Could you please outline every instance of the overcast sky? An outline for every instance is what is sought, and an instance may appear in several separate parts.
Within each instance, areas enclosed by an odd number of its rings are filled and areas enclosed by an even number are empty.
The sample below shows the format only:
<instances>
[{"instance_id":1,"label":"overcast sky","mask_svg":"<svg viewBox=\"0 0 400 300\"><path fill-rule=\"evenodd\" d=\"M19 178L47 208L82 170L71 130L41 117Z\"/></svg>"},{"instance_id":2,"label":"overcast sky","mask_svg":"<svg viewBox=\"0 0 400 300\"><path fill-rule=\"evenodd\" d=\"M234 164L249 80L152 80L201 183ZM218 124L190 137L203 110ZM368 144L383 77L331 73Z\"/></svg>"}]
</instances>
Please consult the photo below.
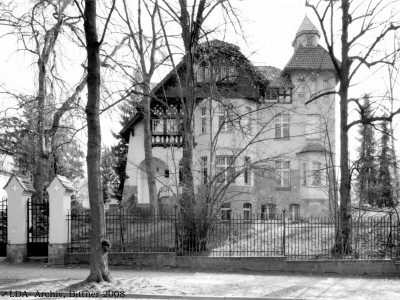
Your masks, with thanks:
<instances>
[{"instance_id":1,"label":"overcast sky","mask_svg":"<svg viewBox=\"0 0 400 300\"><path fill-rule=\"evenodd\" d=\"M291 44L298 29L306 13L310 19L318 26L316 19L311 11L304 6L304 0L247 0L245 1L233 2L238 4L237 8L241 13L242 24L246 37L245 42L241 35L229 34L225 38L219 37L228 42L239 45L243 53L248 56L255 65L270 65L283 69L293 53L293 49ZM0 39L0 83L6 83L13 88L23 91L32 88L32 82L36 81L36 76L32 80L32 73L27 71L30 65L34 64L32 56L28 55L24 56L22 52L18 54L12 54L16 47L6 39ZM105 144L111 145L116 142L112 137L110 130L119 131L120 127L115 115L109 117L103 115L102 122L102 139ZM380 76L373 78L372 83L366 82L368 89L372 90L376 89L373 84L378 81L382 81ZM367 90L361 88L353 90L354 95L359 95ZM165 74L160 72L155 75L154 81L158 80ZM214 15L215 20L211 19L211 23L217 21L220 16ZM321 40L321 46L326 47Z\"/></svg>"}]
</instances>

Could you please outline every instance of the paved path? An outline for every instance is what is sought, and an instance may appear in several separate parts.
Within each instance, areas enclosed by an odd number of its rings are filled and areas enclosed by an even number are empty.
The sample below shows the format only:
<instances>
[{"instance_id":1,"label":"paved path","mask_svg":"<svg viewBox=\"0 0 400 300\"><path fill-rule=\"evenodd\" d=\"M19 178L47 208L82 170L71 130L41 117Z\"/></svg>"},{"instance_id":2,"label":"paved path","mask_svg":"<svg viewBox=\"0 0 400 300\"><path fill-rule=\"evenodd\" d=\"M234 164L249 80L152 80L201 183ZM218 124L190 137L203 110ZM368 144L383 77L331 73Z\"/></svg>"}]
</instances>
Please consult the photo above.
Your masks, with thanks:
<instances>
[{"instance_id":1,"label":"paved path","mask_svg":"<svg viewBox=\"0 0 400 300\"><path fill-rule=\"evenodd\" d=\"M153 270L145 270L111 267L114 284L92 285L86 291L98 292L101 296L106 290L123 291L126 298L153 299L358 299L400 299L400 278L349 277L279 274L245 273L232 273L193 271L173 269ZM9 296L9 291L20 292L30 292L29 296L33 296L37 292L56 292L64 291L62 298L73 296L84 296L88 294L69 294L72 285L78 283L86 278L89 273L88 266L48 266L42 263L26 264L11 264L0 261L0 295ZM58 298L53 294L42 294L50 299Z\"/></svg>"}]
</instances>

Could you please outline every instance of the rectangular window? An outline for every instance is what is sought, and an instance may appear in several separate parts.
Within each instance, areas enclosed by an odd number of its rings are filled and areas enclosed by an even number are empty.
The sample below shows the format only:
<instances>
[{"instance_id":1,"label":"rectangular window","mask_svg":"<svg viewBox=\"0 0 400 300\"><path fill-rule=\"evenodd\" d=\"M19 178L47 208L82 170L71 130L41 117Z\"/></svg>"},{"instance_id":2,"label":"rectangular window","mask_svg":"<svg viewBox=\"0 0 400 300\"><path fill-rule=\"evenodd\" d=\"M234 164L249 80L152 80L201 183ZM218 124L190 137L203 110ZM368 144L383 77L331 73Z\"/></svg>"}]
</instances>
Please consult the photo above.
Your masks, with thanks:
<instances>
[{"instance_id":1,"label":"rectangular window","mask_svg":"<svg viewBox=\"0 0 400 300\"><path fill-rule=\"evenodd\" d=\"M306 139L320 139L320 115L318 114L310 114L308 115L307 115L306 134Z\"/></svg>"},{"instance_id":2,"label":"rectangular window","mask_svg":"<svg viewBox=\"0 0 400 300\"><path fill-rule=\"evenodd\" d=\"M173 134L178 133L178 123L176 119L167 119L165 120L166 124L166 130L167 134Z\"/></svg>"},{"instance_id":3,"label":"rectangular window","mask_svg":"<svg viewBox=\"0 0 400 300\"><path fill-rule=\"evenodd\" d=\"M201 133L203 134L207 133L207 107L203 106L205 107L201 107Z\"/></svg>"},{"instance_id":4,"label":"rectangular window","mask_svg":"<svg viewBox=\"0 0 400 300\"><path fill-rule=\"evenodd\" d=\"M261 219L266 220L275 219L276 217L276 204L270 203L269 203L261 206Z\"/></svg>"},{"instance_id":5,"label":"rectangular window","mask_svg":"<svg viewBox=\"0 0 400 300\"><path fill-rule=\"evenodd\" d=\"M284 103L290 103L291 101L291 97L290 90L281 88L280 90L279 88L279 102Z\"/></svg>"},{"instance_id":6,"label":"rectangular window","mask_svg":"<svg viewBox=\"0 0 400 300\"><path fill-rule=\"evenodd\" d=\"M243 219L246 220L250 220L251 218L251 208L252 208L250 203L244 203L243 208Z\"/></svg>"},{"instance_id":7,"label":"rectangular window","mask_svg":"<svg viewBox=\"0 0 400 300\"><path fill-rule=\"evenodd\" d=\"M234 182L235 171L234 162L234 157L232 156L216 156L216 175L218 176L216 180L219 183L223 183Z\"/></svg>"},{"instance_id":8,"label":"rectangular window","mask_svg":"<svg viewBox=\"0 0 400 300\"><path fill-rule=\"evenodd\" d=\"M266 95L266 99L269 100L278 100L278 91L280 91L276 88L269 88L268 90L267 88Z\"/></svg>"},{"instance_id":9,"label":"rectangular window","mask_svg":"<svg viewBox=\"0 0 400 300\"><path fill-rule=\"evenodd\" d=\"M290 187L290 161L277 161L275 162L276 182L276 186L279 187Z\"/></svg>"},{"instance_id":10,"label":"rectangular window","mask_svg":"<svg viewBox=\"0 0 400 300\"><path fill-rule=\"evenodd\" d=\"M247 155L244 159L244 184L246 185L250 185L251 183L251 174L250 167L251 161L250 157L247 157Z\"/></svg>"},{"instance_id":11,"label":"rectangular window","mask_svg":"<svg viewBox=\"0 0 400 300\"><path fill-rule=\"evenodd\" d=\"M290 133L290 126L289 122L290 116L289 114L280 114L275 117L275 138L288 138Z\"/></svg>"},{"instance_id":12,"label":"rectangular window","mask_svg":"<svg viewBox=\"0 0 400 300\"><path fill-rule=\"evenodd\" d=\"M310 94L311 97L310 98L315 95L315 94L317 90L317 82L316 77L312 77L314 78L311 78L310 83L310 92L311 96Z\"/></svg>"},{"instance_id":13,"label":"rectangular window","mask_svg":"<svg viewBox=\"0 0 400 300\"><path fill-rule=\"evenodd\" d=\"M204 67L202 66L198 66L198 68L196 74L196 79L198 83L200 83L204 82Z\"/></svg>"},{"instance_id":14,"label":"rectangular window","mask_svg":"<svg viewBox=\"0 0 400 300\"><path fill-rule=\"evenodd\" d=\"M223 220L227 221L231 220L231 208L230 203L223 203L221 207L221 220Z\"/></svg>"},{"instance_id":15,"label":"rectangular window","mask_svg":"<svg viewBox=\"0 0 400 300\"><path fill-rule=\"evenodd\" d=\"M331 90L330 89L329 78L324 78L323 81L323 92L327 92ZM324 99L328 99L329 96L328 95L324 95Z\"/></svg>"},{"instance_id":16,"label":"rectangular window","mask_svg":"<svg viewBox=\"0 0 400 300\"><path fill-rule=\"evenodd\" d=\"M222 65L220 68L220 69L217 79L220 80L224 81L228 79L227 78L228 70L229 70L226 65Z\"/></svg>"},{"instance_id":17,"label":"rectangular window","mask_svg":"<svg viewBox=\"0 0 400 300\"><path fill-rule=\"evenodd\" d=\"M314 186L318 186L321 185L321 163L317 162L313 162L312 179L312 183Z\"/></svg>"},{"instance_id":18,"label":"rectangular window","mask_svg":"<svg viewBox=\"0 0 400 300\"><path fill-rule=\"evenodd\" d=\"M296 204L290 204L289 207L289 219L292 221L298 222L300 218L300 205Z\"/></svg>"},{"instance_id":19,"label":"rectangular window","mask_svg":"<svg viewBox=\"0 0 400 300\"><path fill-rule=\"evenodd\" d=\"M313 46L313 43L314 39L313 35L309 35L308 37L307 35L307 47L309 47Z\"/></svg>"},{"instance_id":20,"label":"rectangular window","mask_svg":"<svg viewBox=\"0 0 400 300\"><path fill-rule=\"evenodd\" d=\"M208 169L207 160L207 156L203 156L205 157L201 157L201 161L202 175L202 180L203 184L207 184L208 182Z\"/></svg>"},{"instance_id":21,"label":"rectangular window","mask_svg":"<svg viewBox=\"0 0 400 300\"><path fill-rule=\"evenodd\" d=\"M232 130L233 128L232 124L228 117L228 114L223 104L218 104L217 108L218 124L219 127L218 127L221 132L227 132Z\"/></svg>"},{"instance_id":22,"label":"rectangular window","mask_svg":"<svg viewBox=\"0 0 400 300\"><path fill-rule=\"evenodd\" d=\"M250 166L251 162L250 157L246 156L244 159L244 171L243 169L244 184L248 184L247 185L251 184L251 177Z\"/></svg>"},{"instance_id":23,"label":"rectangular window","mask_svg":"<svg viewBox=\"0 0 400 300\"><path fill-rule=\"evenodd\" d=\"M210 82L211 76L210 67L206 66L204 66L204 82Z\"/></svg>"},{"instance_id":24,"label":"rectangular window","mask_svg":"<svg viewBox=\"0 0 400 300\"><path fill-rule=\"evenodd\" d=\"M162 119L152 119L152 132L154 133L163 134L164 132L164 128L163 128L164 123Z\"/></svg>"},{"instance_id":25,"label":"rectangular window","mask_svg":"<svg viewBox=\"0 0 400 300\"><path fill-rule=\"evenodd\" d=\"M227 69L227 77L229 78L227 78L229 82L234 82L236 79L237 75L237 71L235 66L229 66Z\"/></svg>"},{"instance_id":26,"label":"rectangular window","mask_svg":"<svg viewBox=\"0 0 400 300\"><path fill-rule=\"evenodd\" d=\"M302 184L303 186L307 186L307 163L303 163L303 173Z\"/></svg>"},{"instance_id":27,"label":"rectangular window","mask_svg":"<svg viewBox=\"0 0 400 300\"><path fill-rule=\"evenodd\" d=\"M252 129L252 111L250 107L245 107L245 109L243 117L241 119L241 124L243 132L247 133L251 133Z\"/></svg>"}]
</instances>

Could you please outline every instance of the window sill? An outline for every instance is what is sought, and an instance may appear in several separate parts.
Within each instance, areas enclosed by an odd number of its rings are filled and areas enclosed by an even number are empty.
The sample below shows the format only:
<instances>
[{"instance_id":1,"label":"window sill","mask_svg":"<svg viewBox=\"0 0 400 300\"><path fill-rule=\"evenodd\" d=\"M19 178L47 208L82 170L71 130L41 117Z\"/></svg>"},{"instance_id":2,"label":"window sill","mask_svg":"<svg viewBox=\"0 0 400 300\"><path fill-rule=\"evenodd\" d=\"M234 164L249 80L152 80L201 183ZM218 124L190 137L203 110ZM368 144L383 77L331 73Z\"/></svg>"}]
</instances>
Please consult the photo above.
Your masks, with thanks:
<instances>
[{"instance_id":1,"label":"window sill","mask_svg":"<svg viewBox=\"0 0 400 300\"><path fill-rule=\"evenodd\" d=\"M275 187L276 190L287 191L291 190L291 187Z\"/></svg>"},{"instance_id":2,"label":"window sill","mask_svg":"<svg viewBox=\"0 0 400 300\"><path fill-rule=\"evenodd\" d=\"M275 137L274 140L275 140L290 141L290 137L283 137L279 138Z\"/></svg>"}]
</instances>

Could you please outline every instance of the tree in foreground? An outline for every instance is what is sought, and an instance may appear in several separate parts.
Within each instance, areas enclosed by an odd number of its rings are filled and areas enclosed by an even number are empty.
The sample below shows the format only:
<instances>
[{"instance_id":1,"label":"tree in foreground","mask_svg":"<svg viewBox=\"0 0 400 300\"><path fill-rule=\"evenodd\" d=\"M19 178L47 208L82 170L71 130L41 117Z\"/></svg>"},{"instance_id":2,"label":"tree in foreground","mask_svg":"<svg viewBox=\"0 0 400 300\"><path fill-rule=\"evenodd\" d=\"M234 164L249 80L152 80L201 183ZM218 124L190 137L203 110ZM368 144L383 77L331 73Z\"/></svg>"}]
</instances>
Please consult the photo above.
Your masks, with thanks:
<instances>
[{"instance_id":1,"label":"tree in foreground","mask_svg":"<svg viewBox=\"0 0 400 300\"><path fill-rule=\"evenodd\" d=\"M101 39L98 39L97 28L97 0L85 0L85 5L83 13L87 56L87 77L88 97L86 111L88 134L87 161L88 179L91 225L90 246L91 250L90 257L90 273L86 281L89 282L101 282L106 281L111 282L112 278L108 266L108 256L109 242L104 239L105 224L104 203L102 195L101 166L101 138L100 115L100 85L101 81L100 64L100 48L104 38L110 16L113 10L116 1L114 1L110 10ZM76 4L82 12L79 2L75 1Z\"/></svg>"},{"instance_id":2,"label":"tree in foreground","mask_svg":"<svg viewBox=\"0 0 400 300\"><path fill-rule=\"evenodd\" d=\"M324 40L336 70L339 81L339 88L338 93L339 97L340 131L340 197L338 229L336 233L336 238L332 253L338 255L350 254L352 250L351 243L351 173L349 165L349 141L348 132L351 127L358 124L392 119L394 115L400 112L396 111L385 117L373 117L368 119L358 120L348 123L348 105L353 100L349 98L349 90L354 77L365 68L369 68L383 64L390 64L393 53L387 54L382 54L385 38L389 33L397 31L400 27L397 2L389 0L354 1L346 0L307 0L306 5L315 13L321 27ZM339 32L340 38L340 54L336 46L337 37L334 32ZM337 31L335 22L338 15L342 16L339 22L339 31Z\"/></svg>"},{"instance_id":3,"label":"tree in foreground","mask_svg":"<svg viewBox=\"0 0 400 300\"><path fill-rule=\"evenodd\" d=\"M194 148L194 132L193 128L194 114L196 103L196 80L195 75L198 64L197 57L199 48L200 40L207 38L207 33L204 24L207 19L219 9L221 13L227 16L227 19L236 18L233 8L228 0L213 0L209 1L205 0L195 1L180 0L176 2L162 0L163 7L162 11L166 12L179 27L181 40L183 45L184 53L183 59L185 67L182 74L178 74L178 70L172 58L171 59L175 74L178 81L179 99L181 105L182 115L182 121L183 149L181 169L182 174L182 192L179 198L184 229L188 242L186 243L188 247L197 248L197 241L201 240L198 236L199 231L196 225L196 220L197 214L194 178L193 174L194 170L193 152ZM161 22L163 32L166 39L166 45L170 55L172 55L171 48L166 33L165 25ZM161 7L158 11L161 20Z\"/></svg>"}]
</instances>

